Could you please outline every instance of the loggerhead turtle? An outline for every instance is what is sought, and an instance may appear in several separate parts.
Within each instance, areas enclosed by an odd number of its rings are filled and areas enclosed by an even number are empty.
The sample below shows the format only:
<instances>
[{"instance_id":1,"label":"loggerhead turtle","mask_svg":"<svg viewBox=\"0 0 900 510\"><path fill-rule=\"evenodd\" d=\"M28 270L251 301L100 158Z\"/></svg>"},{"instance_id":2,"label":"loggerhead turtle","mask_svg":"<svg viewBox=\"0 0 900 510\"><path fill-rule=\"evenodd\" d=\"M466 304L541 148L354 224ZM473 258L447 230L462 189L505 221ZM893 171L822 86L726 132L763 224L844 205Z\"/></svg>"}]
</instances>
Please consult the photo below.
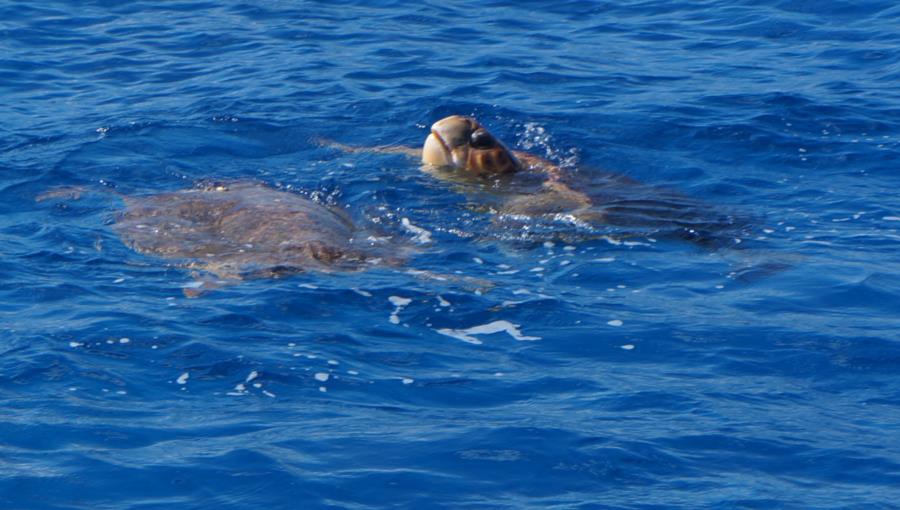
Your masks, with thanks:
<instances>
[{"instance_id":1,"label":"loggerhead turtle","mask_svg":"<svg viewBox=\"0 0 900 510\"><path fill-rule=\"evenodd\" d=\"M184 289L185 296L195 297L208 290L249 278L273 278L305 271L333 272L362 270L373 265L400 266L413 251L411 245L378 236L356 225L343 210L324 205L294 193L280 190L255 182L239 181L227 183L203 183L191 189L141 196L118 195L126 206L117 216L113 227L125 244L138 252L176 260L193 270L196 282ZM78 198L85 190L81 188L64 188L47 192L37 197L38 201L56 198ZM440 278L428 271L410 271L417 276Z\"/></svg>"},{"instance_id":2,"label":"loggerhead turtle","mask_svg":"<svg viewBox=\"0 0 900 510\"><path fill-rule=\"evenodd\" d=\"M422 149L395 146L355 147L332 142L327 145L349 152L369 152L403 154L421 160L423 170L442 179L465 183L492 182L492 188L502 201L488 206L491 211L510 217L561 217L589 224L639 228L672 233L679 237L706 244L741 227L742 223L731 215L713 213L708 206L677 192L643 184L626 176L602 172L591 172L592 180L587 183L575 183L559 166L544 158L522 151L511 150L473 117L453 115L433 123Z\"/></svg>"},{"instance_id":3,"label":"loggerhead turtle","mask_svg":"<svg viewBox=\"0 0 900 510\"><path fill-rule=\"evenodd\" d=\"M343 210L322 204L297 194L250 181L236 181L221 183L201 183L193 188L157 194L129 196L106 189L125 203L125 209L117 214L113 228L126 245L138 252L176 261L193 272L195 282L183 288L186 297L196 297L210 290L252 278L275 278L303 272L343 272L360 271L375 266L400 267L420 249L406 239L383 235L360 226ZM475 277L443 274L421 269L407 268L403 272L422 279L449 282L480 292L489 290L494 286L492 282ZM35 200L77 199L90 190L76 186L58 188L40 194ZM416 245L429 242L422 236L423 229L404 222L406 229L416 234Z\"/></svg>"}]
</instances>

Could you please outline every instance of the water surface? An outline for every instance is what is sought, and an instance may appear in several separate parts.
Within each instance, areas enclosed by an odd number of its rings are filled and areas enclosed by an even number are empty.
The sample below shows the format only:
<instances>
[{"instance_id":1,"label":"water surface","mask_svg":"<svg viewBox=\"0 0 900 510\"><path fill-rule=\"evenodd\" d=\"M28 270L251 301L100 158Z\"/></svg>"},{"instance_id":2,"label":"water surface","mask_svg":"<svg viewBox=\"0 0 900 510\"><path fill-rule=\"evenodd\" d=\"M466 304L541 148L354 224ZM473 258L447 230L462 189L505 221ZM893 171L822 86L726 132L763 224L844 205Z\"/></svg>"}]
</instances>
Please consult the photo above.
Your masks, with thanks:
<instances>
[{"instance_id":1,"label":"water surface","mask_svg":"<svg viewBox=\"0 0 900 510\"><path fill-rule=\"evenodd\" d=\"M900 494L900 343L900 220L898 52L900 7L885 1L831 2L353 1L243 3L186 1L174 2L6 2L0 9L0 448L0 506L11 509L468 508L893 508ZM403 220L431 235L408 267L492 281L489 293L392 269L247 281L192 300L183 296L191 271L126 247L110 227L123 203L112 193L88 193L79 200L34 201L39 194L63 185L139 195L181 189L205 179L260 181L347 209L359 221L416 242ZM423 173L402 155L345 154L316 144L318 136L358 145L422 143L431 122L451 113L475 115L510 145L552 158L589 188L595 171L610 171L690 197L714 212L749 218L750 227L715 248L648 232L626 237L618 228L585 233L566 224L534 225L531 237L477 209L477 197Z\"/></svg>"}]
</instances>

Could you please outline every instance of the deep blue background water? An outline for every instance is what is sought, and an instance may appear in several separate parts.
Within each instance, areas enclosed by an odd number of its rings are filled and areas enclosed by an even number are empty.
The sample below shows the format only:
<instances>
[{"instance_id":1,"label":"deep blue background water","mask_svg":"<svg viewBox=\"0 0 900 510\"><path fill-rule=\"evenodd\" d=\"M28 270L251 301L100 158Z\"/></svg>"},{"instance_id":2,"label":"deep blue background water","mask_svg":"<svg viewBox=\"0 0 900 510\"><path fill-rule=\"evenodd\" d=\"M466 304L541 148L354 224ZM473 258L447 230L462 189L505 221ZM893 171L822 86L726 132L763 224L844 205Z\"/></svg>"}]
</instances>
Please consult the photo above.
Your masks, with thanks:
<instances>
[{"instance_id":1,"label":"deep blue background water","mask_svg":"<svg viewBox=\"0 0 900 510\"><path fill-rule=\"evenodd\" d=\"M563 1L199 2L11 2L0 4L0 507L5 509L306 508L896 508L900 494L900 172L900 8L892 1ZM135 194L180 189L207 178L261 180L347 207L358 218L402 235L401 218L430 231L434 241L410 266L489 279L497 286L487 294L390 270L251 281L195 299L182 297L189 271L127 249L109 227L122 203L102 193L74 201L35 202L35 196L54 187L78 185ZM468 197L399 156L343 153L316 145L319 135L352 144L420 144L430 123L449 113L474 114L510 144L550 156L586 183L596 167L683 192L710 206L754 218L742 246L713 250L674 240L510 243L489 218L467 206ZM519 341L504 333L481 335L478 346L436 332L486 324L507 320L538 341ZM397 311L391 296L412 299Z\"/></svg>"}]
</instances>

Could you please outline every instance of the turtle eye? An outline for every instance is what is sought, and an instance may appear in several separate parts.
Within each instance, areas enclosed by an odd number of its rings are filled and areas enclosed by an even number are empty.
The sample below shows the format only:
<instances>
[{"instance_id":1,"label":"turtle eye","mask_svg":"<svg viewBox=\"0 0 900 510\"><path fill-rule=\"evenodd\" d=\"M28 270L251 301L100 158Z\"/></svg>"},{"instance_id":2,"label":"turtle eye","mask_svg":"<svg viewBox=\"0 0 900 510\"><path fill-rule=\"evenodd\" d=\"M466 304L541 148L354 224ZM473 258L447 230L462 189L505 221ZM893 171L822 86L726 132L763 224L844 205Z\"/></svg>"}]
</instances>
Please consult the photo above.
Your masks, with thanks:
<instances>
[{"instance_id":1,"label":"turtle eye","mask_svg":"<svg viewBox=\"0 0 900 510\"><path fill-rule=\"evenodd\" d=\"M479 149L489 149L496 146L496 141L492 135L483 129L478 129L471 134L470 139L470 144L472 148Z\"/></svg>"}]
</instances>

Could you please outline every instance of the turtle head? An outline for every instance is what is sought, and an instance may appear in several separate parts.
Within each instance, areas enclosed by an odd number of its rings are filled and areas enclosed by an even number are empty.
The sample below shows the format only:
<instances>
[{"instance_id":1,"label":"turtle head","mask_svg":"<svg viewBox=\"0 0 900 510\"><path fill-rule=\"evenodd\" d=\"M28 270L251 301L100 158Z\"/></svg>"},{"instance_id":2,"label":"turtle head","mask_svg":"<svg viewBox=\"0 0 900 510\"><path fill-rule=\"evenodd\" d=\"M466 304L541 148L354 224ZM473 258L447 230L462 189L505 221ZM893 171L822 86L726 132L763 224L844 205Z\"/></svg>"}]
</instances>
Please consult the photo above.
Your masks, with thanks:
<instances>
[{"instance_id":1,"label":"turtle head","mask_svg":"<svg viewBox=\"0 0 900 510\"><path fill-rule=\"evenodd\" d=\"M440 120L432 125L431 132L425 141L422 153L423 163L439 167L449 167L483 176L513 173L520 169L520 164L507 148L474 118L455 115Z\"/></svg>"}]
</instances>

